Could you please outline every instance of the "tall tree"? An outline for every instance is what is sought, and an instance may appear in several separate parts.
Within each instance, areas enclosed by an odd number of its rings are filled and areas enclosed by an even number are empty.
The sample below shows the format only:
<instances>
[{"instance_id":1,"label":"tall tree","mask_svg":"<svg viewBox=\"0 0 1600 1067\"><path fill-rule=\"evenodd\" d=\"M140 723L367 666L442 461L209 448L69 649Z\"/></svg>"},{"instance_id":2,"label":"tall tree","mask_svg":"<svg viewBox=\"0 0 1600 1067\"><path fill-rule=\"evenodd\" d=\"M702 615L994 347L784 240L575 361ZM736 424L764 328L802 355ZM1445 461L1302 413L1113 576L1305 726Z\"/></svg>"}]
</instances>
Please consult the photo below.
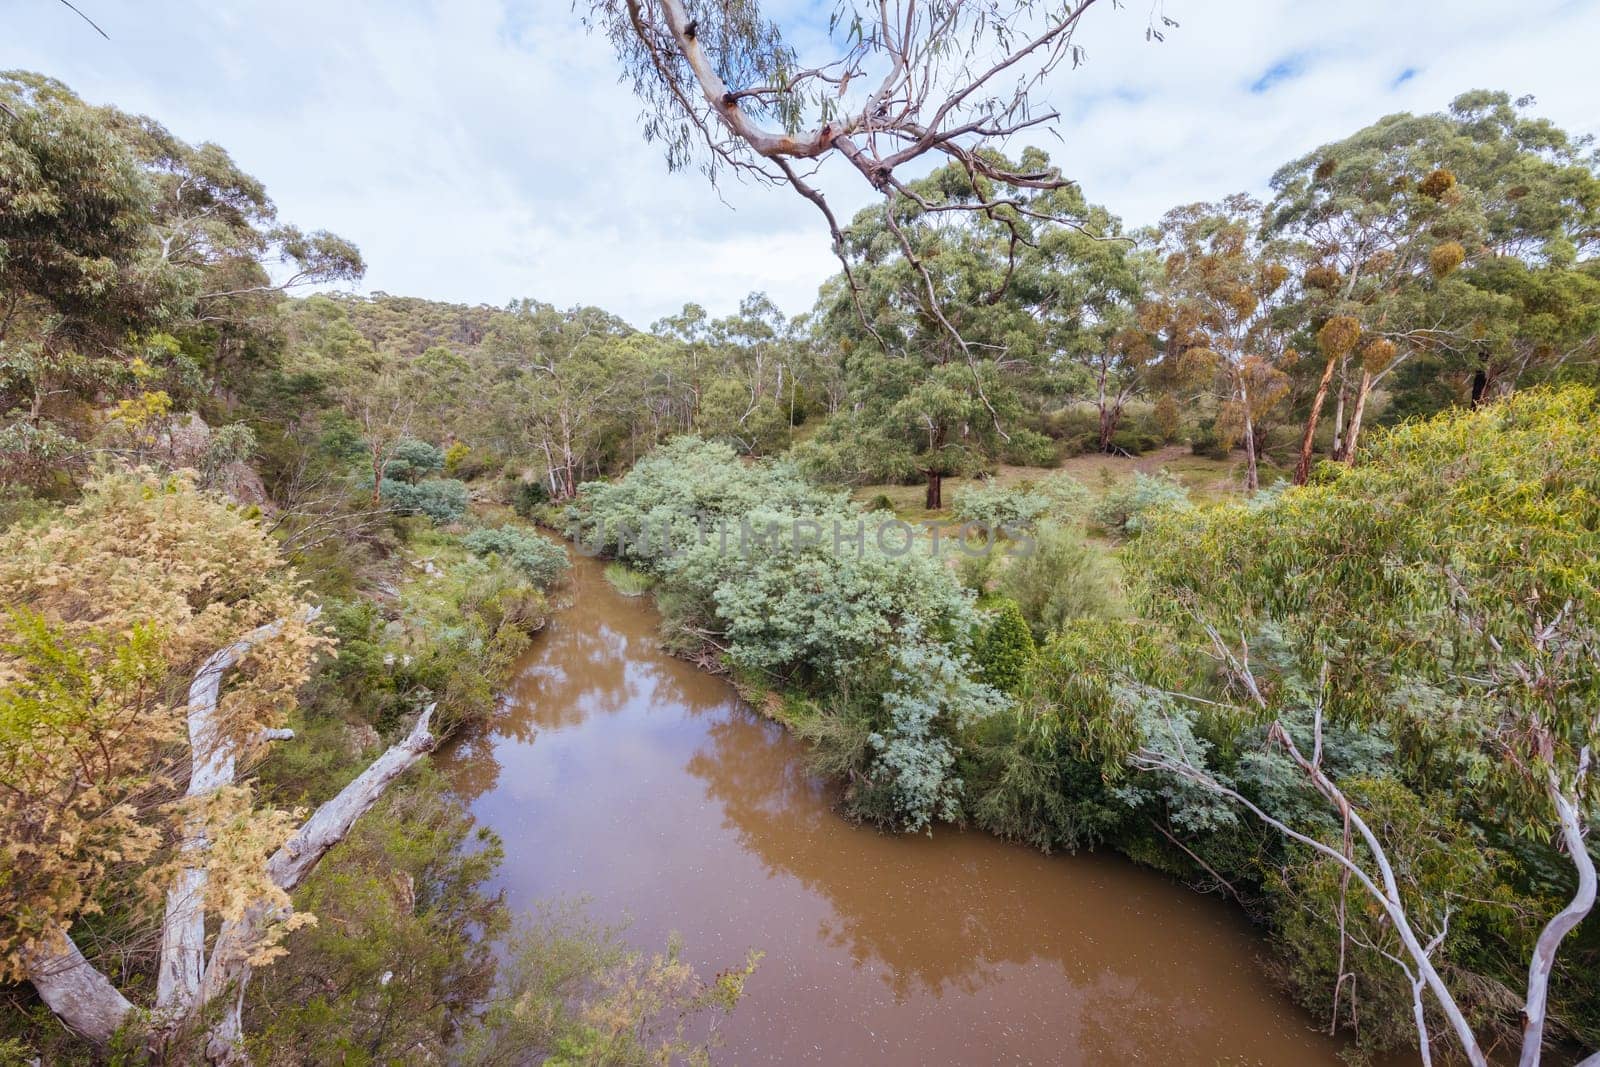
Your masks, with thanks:
<instances>
[{"instance_id":1,"label":"tall tree","mask_svg":"<svg viewBox=\"0 0 1600 1067\"><path fill-rule=\"evenodd\" d=\"M258 321L275 296L291 286L359 277L363 267L354 246L324 231L308 235L280 223L261 186L215 145L188 146L150 119L86 104L60 83L33 73L11 72L0 76L0 240L7 249L0 268L0 465L14 474L32 469L43 451L63 465L95 427L84 411L122 398L150 403L193 398L208 387L204 369L221 376L266 325ZM268 276L265 263L290 266L287 278L275 282Z\"/></svg>"},{"instance_id":2,"label":"tall tree","mask_svg":"<svg viewBox=\"0 0 1600 1067\"><path fill-rule=\"evenodd\" d=\"M614 414L628 409L620 394L635 384L622 355L628 348L629 329L620 320L594 307L560 311L548 305L524 300L493 321L484 342L490 356L506 369L508 409L502 414L516 440L542 457L548 491L557 500L571 499L584 475L597 471L608 432L616 428Z\"/></svg>"},{"instance_id":3,"label":"tall tree","mask_svg":"<svg viewBox=\"0 0 1600 1067\"><path fill-rule=\"evenodd\" d=\"M1159 230L1159 248L1164 256L1162 284L1144 318L1167 333L1172 346L1180 352L1181 372L1191 379L1215 381L1223 402L1218 425L1233 425L1247 453L1246 489L1252 492L1259 487L1258 452L1267 420L1288 391L1284 366L1294 358L1275 314L1285 299L1291 272L1274 250L1259 242L1261 204L1242 193L1217 203L1200 203L1174 209L1163 218Z\"/></svg>"},{"instance_id":4,"label":"tall tree","mask_svg":"<svg viewBox=\"0 0 1600 1067\"><path fill-rule=\"evenodd\" d=\"M992 187L954 163L908 187L912 198L861 211L847 232L848 252L860 290L838 292L839 301L828 311L827 326L848 350L857 429L877 440L864 448L888 449L873 461L918 472L926 479L926 508L941 508L943 478L981 468L1010 437L1018 410L1017 386L1045 357L1043 316L1063 295L1042 257L1033 256L1052 215L1032 201L1057 196L1054 191L985 213L941 210L939 205L968 205L985 200ZM1029 149L1028 165L1044 165L1043 154Z\"/></svg>"},{"instance_id":5,"label":"tall tree","mask_svg":"<svg viewBox=\"0 0 1600 1067\"><path fill-rule=\"evenodd\" d=\"M1600 247L1600 181L1583 145L1546 121L1527 115L1530 98L1512 101L1507 94L1478 91L1457 96L1446 113L1390 115L1342 140L1325 145L1278 170L1272 181L1276 193L1265 222L1269 236L1293 240L1306 266L1302 311L1315 328L1337 316L1354 317L1364 332L1360 343L1330 355L1338 380L1334 440L1334 458L1353 458L1360 421L1373 388L1418 356L1428 357L1430 378L1448 367L1475 403L1538 363L1526 349L1519 357L1500 340L1516 330L1516 304L1498 302L1481 291L1509 281L1504 263L1515 262L1536 270L1558 272ZM1583 349L1579 337L1548 349L1554 361ZM1313 440L1322 406L1313 403L1303 439Z\"/></svg>"}]
</instances>

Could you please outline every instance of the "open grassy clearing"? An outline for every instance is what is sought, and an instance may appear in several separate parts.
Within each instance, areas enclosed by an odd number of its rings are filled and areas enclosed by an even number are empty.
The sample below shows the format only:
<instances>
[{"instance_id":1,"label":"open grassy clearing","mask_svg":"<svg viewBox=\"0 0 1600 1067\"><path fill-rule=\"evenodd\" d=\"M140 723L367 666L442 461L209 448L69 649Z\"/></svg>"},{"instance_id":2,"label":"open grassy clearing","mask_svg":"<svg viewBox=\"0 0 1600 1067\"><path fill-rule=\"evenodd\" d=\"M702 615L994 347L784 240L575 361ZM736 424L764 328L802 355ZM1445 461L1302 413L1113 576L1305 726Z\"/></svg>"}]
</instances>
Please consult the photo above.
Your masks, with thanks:
<instances>
[{"instance_id":1,"label":"open grassy clearing","mask_svg":"<svg viewBox=\"0 0 1600 1067\"><path fill-rule=\"evenodd\" d=\"M1198 504L1220 500L1244 491L1244 461L1241 453L1224 460L1193 455L1186 446L1176 445L1135 457L1086 453L1068 458L1055 468L1000 465L993 477L1004 486L1065 473L1083 483L1097 499L1110 488L1131 478L1137 472L1152 474L1164 469L1181 482ZM865 506L882 495L889 499L897 517L914 524L951 518L950 507L961 490L980 483L980 479L953 477L945 479L943 494L946 507L935 511L924 508L925 485L875 484L856 487L851 496ZM1286 471L1264 456L1260 462L1262 485L1269 485Z\"/></svg>"}]
</instances>

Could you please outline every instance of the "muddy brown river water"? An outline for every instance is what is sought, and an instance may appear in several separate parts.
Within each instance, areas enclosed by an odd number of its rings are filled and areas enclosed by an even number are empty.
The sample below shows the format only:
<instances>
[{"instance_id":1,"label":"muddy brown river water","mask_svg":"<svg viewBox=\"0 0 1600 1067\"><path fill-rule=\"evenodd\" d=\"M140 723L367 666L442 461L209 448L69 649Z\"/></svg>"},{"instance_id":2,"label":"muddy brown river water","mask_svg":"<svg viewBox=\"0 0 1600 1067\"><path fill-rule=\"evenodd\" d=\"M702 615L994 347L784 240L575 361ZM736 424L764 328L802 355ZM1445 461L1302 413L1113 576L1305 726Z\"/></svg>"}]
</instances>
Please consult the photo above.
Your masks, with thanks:
<instances>
[{"instance_id":1,"label":"muddy brown river water","mask_svg":"<svg viewBox=\"0 0 1600 1067\"><path fill-rule=\"evenodd\" d=\"M758 947L767 953L736 1013L723 1024L723 1063L1337 1064L1338 1046L1262 975L1259 938L1230 908L1112 855L1045 856L982 834L941 829L932 836L890 836L851 824L832 811L828 789L806 773L799 744L744 705L727 684L659 651L650 603L617 595L592 560L576 559L573 602L535 641L491 731L464 741L443 759L477 818L503 836L506 855L499 881L513 907L532 909L543 898L583 895L597 919L630 919L629 941L658 949L672 930L683 935L687 956L708 975Z\"/></svg>"}]
</instances>

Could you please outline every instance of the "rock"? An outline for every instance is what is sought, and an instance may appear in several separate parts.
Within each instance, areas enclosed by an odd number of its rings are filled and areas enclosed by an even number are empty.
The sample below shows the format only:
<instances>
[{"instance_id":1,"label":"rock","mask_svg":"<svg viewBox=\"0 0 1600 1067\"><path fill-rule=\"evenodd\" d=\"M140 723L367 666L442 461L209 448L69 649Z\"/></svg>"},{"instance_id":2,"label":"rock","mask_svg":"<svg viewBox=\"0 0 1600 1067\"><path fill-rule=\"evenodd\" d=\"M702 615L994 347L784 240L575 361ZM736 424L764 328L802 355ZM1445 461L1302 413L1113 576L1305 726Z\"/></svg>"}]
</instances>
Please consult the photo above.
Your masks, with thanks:
<instances>
[{"instance_id":1,"label":"rock","mask_svg":"<svg viewBox=\"0 0 1600 1067\"><path fill-rule=\"evenodd\" d=\"M191 412L175 416L171 419L165 432L158 436L156 443L157 450L165 455L167 463L174 468L186 468L200 469L212 436L212 430L197 413Z\"/></svg>"},{"instance_id":2,"label":"rock","mask_svg":"<svg viewBox=\"0 0 1600 1067\"><path fill-rule=\"evenodd\" d=\"M215 479L215 486L236 503L246 506L254 505L265 511L271 510L269 497L260 474L246 462L236 461L221 467Z\"/></svg>"},{"instance_id":3,"label":"rock","mask_svg":"<svg viewBox=\"0 0 1600 1067\"><path fill-rule=\"evenodd\" d=\"M203 473L214 436L213 430L195 411L173 416L166 431L157 438L156 449L172 469L187 468ZM217 469L210 479L210 486L242 506L256 506L265 512L271 510L271 502L260 474L245 461L233 461Z\"/></svg>"},{"instance_id":4,"label":"rock","mask_svg":"<svg viewBox=\"0 0 1600 1067\"><path fill-rule=\"evenodd\" d=\"M375 728L367 724L346 724L344 732L345 744L352 757L360 757L381 744L381 737Z\"/></svg>"}]
</instances>

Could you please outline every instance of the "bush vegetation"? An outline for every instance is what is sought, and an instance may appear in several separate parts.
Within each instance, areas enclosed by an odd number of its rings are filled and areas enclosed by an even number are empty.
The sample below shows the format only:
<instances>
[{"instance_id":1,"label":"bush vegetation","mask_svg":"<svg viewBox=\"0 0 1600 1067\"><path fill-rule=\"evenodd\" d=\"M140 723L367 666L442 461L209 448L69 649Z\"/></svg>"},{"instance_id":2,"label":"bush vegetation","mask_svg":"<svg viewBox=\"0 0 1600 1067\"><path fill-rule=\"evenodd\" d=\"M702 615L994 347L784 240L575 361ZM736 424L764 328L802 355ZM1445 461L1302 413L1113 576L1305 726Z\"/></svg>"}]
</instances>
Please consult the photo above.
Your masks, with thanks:
<instances>
[{"instance_id":1,"label":"bush vegetation","mask_svg":"<svg viewBox=\"0 0 1600 1067\"><path fill-rule=\"evenodd\" d=\"M1503 92L1470 91L1437 114L1391 116L1281 168L1268 205L1242 195L1182 207L1135 234L1071 183L973 213L942 210L989 199L988 179L955 162L895 190L840 228L850 269L796 320L757 294L720 319L691 304L643 332L598 307L462 306L379 294L286 296L275 277L328 285L361 277L360 252L334 234L283 224L262 186L215 145L189 145L152 120L86 102L49 77L8 71L0 85L0 759L0 1057L55 1063L197 1058L196 1039L151 1011L161 949L152 907L197 854L208 864L201 942L221 942L219 916L282 916L253 943L255 981L192 1020L208 1028L242 1002L244 1047L265 1062L647 1062L708 1056L695 1028L732 1006L753 959L709 981L567 911L518 922L492 888L501 846L425 765L397 781L304 880L285 889L265 865L308 809L337 795L435 703L437 733L481 730L550 605L566 555L504 510L597 545L618 589L655 592L671 647L764 690L856 817L910 831L958 821L1049 851L1105 847L1232 899L1267 930L1285 982L1317 1019L1355 1034L1355 1059L1419 1045L1418 1019L1441 1057L1528 1042L1524 1060L1600 1045L1600 970L1590 860L1600 808L1597 562L1600 171L1590 149ZM274 620L287 620L227 671L218 705L235 780L194 799L188 688L201 662ZM72 1033L36 994L68 940L134 1004L111 1036ZM951 479L1093 451L1106 465L1182 440L1210 482L1140 472L1091 488L1060 473L1015 472L943 495ZM933 533L896 523L901 513L1011 527L994 554L932 557ZM1008 167L1052 173L1046 154L1027 147ZM1260 490L1275 465L1296 479Z\"/></svg>"}]
</instances>

